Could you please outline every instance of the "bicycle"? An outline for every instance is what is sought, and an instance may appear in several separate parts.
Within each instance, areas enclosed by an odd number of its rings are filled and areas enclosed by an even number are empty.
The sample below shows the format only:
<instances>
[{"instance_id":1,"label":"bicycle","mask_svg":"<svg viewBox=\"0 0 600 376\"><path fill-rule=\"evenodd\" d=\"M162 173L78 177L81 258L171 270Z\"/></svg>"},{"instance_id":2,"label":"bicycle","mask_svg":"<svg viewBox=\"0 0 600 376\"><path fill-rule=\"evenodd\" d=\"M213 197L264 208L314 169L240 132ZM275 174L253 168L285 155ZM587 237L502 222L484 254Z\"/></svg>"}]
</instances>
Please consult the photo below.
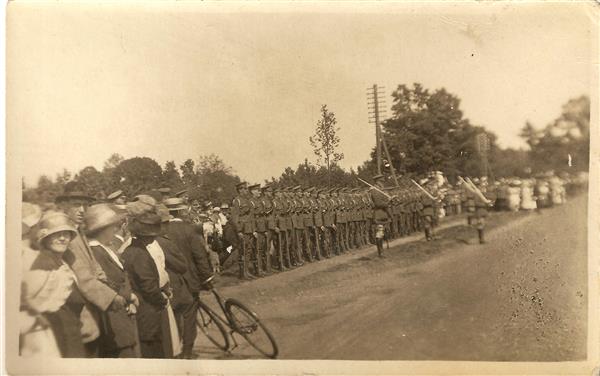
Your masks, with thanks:
<instances>
[{"instance_id":1,"label":"bicycle","mask_svg":"<svg viewBox=\"0 0 600 376\"><path fill-rule=\"evenodd\" d=\"M273 336L255 313L238 300L232 298L228 298L224 300L212 286L211 281L215 278L214 274L203 283L209 287L224 315L224 317L220 315L202 301L199 301L199 308L196 317L196 323L199 328L215 346L224 351L229 353L239 345L232 334L236 333L242 336L249 344L266 357L274 359L278 356L279 349ZM231 346L230 337L234 344ZM229 329L229 333L225 328L225 325Z\"/></svg>"}]
</instances>

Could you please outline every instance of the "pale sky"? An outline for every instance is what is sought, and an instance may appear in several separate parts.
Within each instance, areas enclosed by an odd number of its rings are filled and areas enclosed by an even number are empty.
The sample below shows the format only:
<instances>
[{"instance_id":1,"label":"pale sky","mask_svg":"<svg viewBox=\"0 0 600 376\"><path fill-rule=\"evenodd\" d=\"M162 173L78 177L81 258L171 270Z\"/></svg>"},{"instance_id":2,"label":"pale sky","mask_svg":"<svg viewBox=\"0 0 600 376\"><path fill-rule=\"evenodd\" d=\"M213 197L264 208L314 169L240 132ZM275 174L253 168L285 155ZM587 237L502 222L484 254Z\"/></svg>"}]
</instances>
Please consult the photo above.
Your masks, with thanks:
<instances>
[{"instance_id":1,"label":"pale sky","mask_svg":"<svg viewBox=\"0 0 600 376\"><path fill-rule=\"evenodd\" d=\"M595 34L593 4L535 4L481 3L468 5L404 4L383 8L384 4L280 4L276 7L253 4L160 3L132 8L116 4L104 6L20 4L8 4L7 39L7 121L8 163L19 168L29 184L35 184L40 174L54 175L65 167L75 173L89 164L99 169L113 152L127 157L150 156L162 165L172 159L179 165L186 159L216 152L241 177L255 183L280 174L286 166L295 167L306 158L315 159L307 138L313 133L321 104L326 104L339 120L343 168L356 167L368 158L374 143L374 129L367 121L366 88L374 83L385 86L388 97L397 85L419 82L432 91L443 87L460 98L465 117L497 134L501 146L524 147L517 133L528 119L540 128L559 116L563 102L591 91L592 45Z\"/></svg>"}]
</instances>

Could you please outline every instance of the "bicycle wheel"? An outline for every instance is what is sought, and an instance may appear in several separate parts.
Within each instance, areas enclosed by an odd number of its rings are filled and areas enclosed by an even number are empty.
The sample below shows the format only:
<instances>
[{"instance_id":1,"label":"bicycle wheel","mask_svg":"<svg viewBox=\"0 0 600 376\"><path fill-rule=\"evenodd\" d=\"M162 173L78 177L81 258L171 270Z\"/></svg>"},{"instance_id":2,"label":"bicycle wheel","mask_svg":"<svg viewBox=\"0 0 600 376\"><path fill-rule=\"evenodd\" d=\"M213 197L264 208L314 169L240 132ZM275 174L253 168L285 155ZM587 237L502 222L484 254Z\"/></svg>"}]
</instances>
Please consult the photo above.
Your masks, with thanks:
<instances>
[{"instance_id":1,"label":"bicycle wheel","mask_svg":"<svg viewBox=\"0 0 600 376\"><path fill-rule=\"evenodd\" d=\"M278 354L278 348L275 339L266 327L259 319L257 315L242 303L234 299L227 299L225 303L225 308L232 320L233 329L247 340L249 344L265 356L269 358L276 358Z\"/></svg>"},{"instance_id":2,"label":"bicycle wheel","mask_svg":"<svg viewBox=\"0 0 600 376\"><path fill-rule=\"evenodd\" d=\"M223 351L227 351L229 348L229 337L222 323L216 318L217 314L210 308L207 305L200 301L198 310L196 316L196 322L198 327L207 337L213 344Z\"/></svg>"}]
</instances>

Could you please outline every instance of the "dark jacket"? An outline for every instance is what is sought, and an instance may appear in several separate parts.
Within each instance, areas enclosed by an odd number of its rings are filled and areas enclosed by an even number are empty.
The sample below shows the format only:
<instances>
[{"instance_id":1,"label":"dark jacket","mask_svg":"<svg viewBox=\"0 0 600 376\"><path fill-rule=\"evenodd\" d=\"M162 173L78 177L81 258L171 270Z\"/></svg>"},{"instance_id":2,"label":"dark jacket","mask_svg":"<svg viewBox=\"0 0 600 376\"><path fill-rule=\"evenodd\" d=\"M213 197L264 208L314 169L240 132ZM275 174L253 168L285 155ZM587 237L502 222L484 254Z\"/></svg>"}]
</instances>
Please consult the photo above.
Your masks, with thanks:
<instances>
[{"instance_id":1,"label":"dark jacket","mask_svg":"<svg viewBox=\"0 0 600 376\"><path fill-rule=\"evenodd\" d=\"M124 267L127 273L134 293L138 296L140 303L137 314L137 323L139 335L141 341L156 341L161 339L161 314L167 303L167 299L162 295L159 283L159 277L157 268L151 256L144 245L137 239L133 239L131 245L126 248L122 256L124 263Z\"/></svg>"},{"instance_id":2,"label":"dark jacket","mask_svg":"<svg viewBox=\"0 0 600 376\"><path fill-rule=\"evenodd\" d=\"M86 354L82 340L80 314L86 302L76 285L74 285L71 293L64 305L58 311L44 313L44 316L49 322L55 337L62 356L66 358L85 358ZM41 250L38 256L32 264L31 270L37 270L52 271L60 268L61 262L56 259L50 250ZM62 259L71 266L74 257L71 251L67 250L63 255Z\"/></svg>"},{"instance_id":3,"label":"dark jacket","mask_svg":"<svg viewBox=\"0 0 600 376\"><path fill-rule=\"evenodd\" d=\"M193 294L197 294L202 288L202 282L212 276L212 269L208 257L205 243L203 238L196 232L191 224L181 221L171 221L168 226L167 235L169 239L173 242L185 257L187 266L187 270L184 274L184 278L187 284L189 291Z\"/></svg>"},{"instance_id":4,"label":"dark jacket","mask_svg":"<svg viewBox=\"0 0 600 376\"><path fill-rule=\"evenodd\" d=\"M117 310L109 309L103 313L102 344L103 350L110 352L132 346L136 345L137 339L136 323L135 318L129 315L125 308ZM96 260L104 271L107 277L106 284L130 303L132 290L126 271L119 266L101 246L97 245L90 247Z\"/></svg>"},{"instance_id":5,"label":"dark jacket","mask_svg":"<svg viewBox=\"0 0 600 376\"><path fill-rule=\"evenodd\" d=\"M175 311L181 310L193 303L193 299L184 279L184 274L188 271L186 258L178 248L176 244L166 237L157 237L156 240L163 250L165 255L165 262L166 270L169 276L170 284L173 291L173 298L171 302L172 306Z\"/></svg>"}]
</instances>

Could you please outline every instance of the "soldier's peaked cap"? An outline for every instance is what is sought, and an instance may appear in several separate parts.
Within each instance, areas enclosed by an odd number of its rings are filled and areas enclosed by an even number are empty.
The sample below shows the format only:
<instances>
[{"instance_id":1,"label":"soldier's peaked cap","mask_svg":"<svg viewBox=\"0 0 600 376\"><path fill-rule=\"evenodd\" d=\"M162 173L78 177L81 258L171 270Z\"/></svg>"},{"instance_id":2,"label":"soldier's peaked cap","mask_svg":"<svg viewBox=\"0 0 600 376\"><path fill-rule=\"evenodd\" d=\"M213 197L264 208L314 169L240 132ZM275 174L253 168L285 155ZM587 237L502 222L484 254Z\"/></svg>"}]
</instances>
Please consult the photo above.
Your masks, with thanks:
<instances>
[{"instance_id":1,"label":"soldier's peaked cap","mask_svg":"<svg viewBox=\"0 0 600 376\"><path fill-rule=\"evenodd\" d=\"M119 197L123 195L123 191L122 190L118 190L114 192L107 196L107 200L111 201L115 200Z\"/></svg>"},{"instance_id":2,"label":"soldier's peaked cap","mask_svg":"<svg viewBox=\"0 0 600 376\"><path fill-rule=\"evenodd\" d=\"M305 189L305 192L313 192L315 189L315 187L309 187Z\"/></svg>"},{"instance_id":3,"label":"soldier's peaked cap","mask_svg":"<svg viewBox=\"0 0 600 376\"><path fill-rule=\"evenodd\" d=\"M249 190L260 189L261 185L262 184L255 184L251 185L247 188L251 189Z\"/></svg>"},{"instance_id":4,"label":"soldier's peaked cap","mask_svg":"<svg viewBox=\"0 0 600 376\"><path fill-rule=\"evenodd\" d=\"M296 185L298 186L293 187L293 191L297 191L302 190L302 186L300 185Z\"/></svg>"},{"instance_id":5,"label":"soldier's peaked cap","mask_svg":"<svg viewBox=\"0 0 600 376\"><path fill-rule=\"evenodd\" d=\"M269 184L268 184L263 187L262 188L263 191L273 190L273 187Z\"/></svg>"},{"instance_id":6,"label":"soldier's peaked cap","mask_svg":"<svg viewBox=\"0 0 600 376\"><path fill-rule=\"evenodd\" d=\"M246 187L246 189L248 185L247 182L241 182L237 184L236 183L236 188L238 189Z\"/></svg>"}]
</instances>

